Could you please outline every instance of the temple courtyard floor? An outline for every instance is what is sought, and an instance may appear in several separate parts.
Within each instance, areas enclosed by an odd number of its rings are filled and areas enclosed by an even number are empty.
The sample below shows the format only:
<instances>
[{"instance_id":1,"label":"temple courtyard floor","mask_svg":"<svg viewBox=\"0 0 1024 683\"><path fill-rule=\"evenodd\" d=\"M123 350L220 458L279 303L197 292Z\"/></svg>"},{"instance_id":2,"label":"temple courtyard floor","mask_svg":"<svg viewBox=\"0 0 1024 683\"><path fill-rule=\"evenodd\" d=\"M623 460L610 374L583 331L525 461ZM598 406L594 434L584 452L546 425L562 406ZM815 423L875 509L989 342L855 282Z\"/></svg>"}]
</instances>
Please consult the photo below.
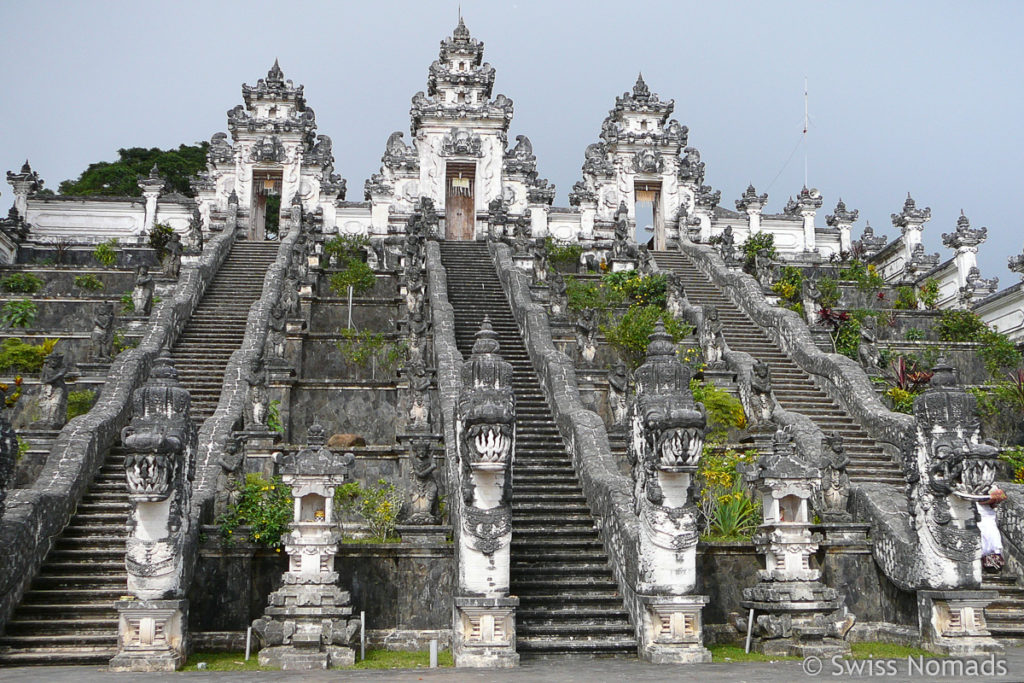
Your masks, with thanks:
<instances>
[{"instance_id":1,"label":"temple courtyard floor","mask_svg":"<svg viewBox=\"0 0 1024 683\"><path fill-rule=\"evenodd\" d=\"M528 660L516 669L483 670L443 668L431 669L344 670L307 672L259 671L193 671L154 674L110 673L103 667L29 667L0 670L0 681L45 681L49 683L108 683L112 681L144 680L150 682L193 680L239 681L424 681L535 681L568 682L697 680L703 683L716 681L743 682L778 682L791 683L815 679L839 680L882 679L896 681L1024 681L1024 647L1016 647L998 655L976 658L973 664L966 659L940 657L844 660L796 660L769 662L728 662L671 666L646 664L635 661L602 659L553 660Z\"/></svg>"}]
</instances>

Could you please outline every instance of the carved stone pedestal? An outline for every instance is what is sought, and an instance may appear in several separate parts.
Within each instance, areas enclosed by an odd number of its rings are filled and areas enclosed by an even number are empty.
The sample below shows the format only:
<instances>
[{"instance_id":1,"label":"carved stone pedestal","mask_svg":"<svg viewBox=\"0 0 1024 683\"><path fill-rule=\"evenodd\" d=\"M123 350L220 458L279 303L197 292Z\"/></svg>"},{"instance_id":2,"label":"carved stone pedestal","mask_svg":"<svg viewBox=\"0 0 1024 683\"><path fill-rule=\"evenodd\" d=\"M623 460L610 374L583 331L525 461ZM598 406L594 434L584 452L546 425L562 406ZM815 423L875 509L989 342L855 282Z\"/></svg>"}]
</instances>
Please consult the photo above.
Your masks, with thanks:
<instances>
[{"instance_id":1,"label":"carved stone pedestal","mask_svg":"<svg viewBox=\"0 0 1024 683\"><path fill-rule=\"evenodd\" d=\"M515 597L484 598L480 597L454 597L454 612L453 654L456 667L497 668L518 667L519 655L515 650L516 633L515 624L515 612L520 600Z\"/></svg>"},{"instance_id":2,"label":"carved stone pedestal","mask_svg":"<svg viewBox=\"0 0 1024 683\"><path fill-rule=\"evenodd\" d=\"M534 259L532 255L528 254L524 254L520 255L512 255L512 261L517 268L532 275Z\"/></svg>"},{"instance_id":3,"label":"carved stone pedestal","mask_svg":"<svg viewBox=\"0 0 1024 683\"><path fill-rule=\"evenodd\" d=\"M851 645L843 638L854 620L841 618L843 602L842 597L836 590L825 586L817 580L776 582L763 581L751 588L744 589L741 607L755 610L754 637L754 649L770 656L828 657L837 654L849 654Z\"/></svg>"},{"instance_id":4,"label":"carved stone pedestal","mask_svg":"<svg viewBox=\"0 0 1024 683\"><path fill-rule=\"evenodd\" d=\"M634 259L626 258L612 258L610 261L611 272L621 272L636 270L636 264Z\"/></svg>"},{"instance_id":5,"label":"carved stone pedestal","mask_svg":"<svg viewBox=\"0 0 1024 683\"><path fill-rule=\"evenodd\" d=\"M400 524L396 526L396 531L403 542L409 542L414 544L446 542L451 535L452 531L451 525L430 525L408 524Z\"/></svg>"},{"instance_id":6,"label":"carved stone pedestal","mask_svg":"<svg viewBox=\"0 0 1024 683\"><path fill-rule=\"evenodd\" d=\"M704 605L710 600L707 596L697 595L672 596L668 595L642 596L637 599L643 606L640 651L640 655L643 660L658 664L701 663L711 661L711 652L703 646L701 613Z\"/></svg>"},{"instance_id":7,"label":"carved stone pedestal","mask_svg":"<svg viewBox=\"0 0 1024 683\"><path fill-rule=\"evenodd\" d=\"M923 648L936 653L952 656L971 656L985 652L1003 652L1003 647L991 637L988 630L984 612L985 607L999 596L994 590L970 590L936 591L923 590L917 592L917 598Z\"/></svg>"},{"instance_id":8,"label":"carved stone pedestal","mask_svg":"<svg viewBox=\"0 0 1024 683\"><path fill-rule=\"evenodd\" d=\"M318 574L284 574L284 586L270 595L264 617L253 622L253 630L267 646L259 651L259 665L278 667L285 670L304 670L333 668L351 665L354 661L354 649L350 646L359 631L359 620L353 617L349 593L334 585L339 577L335 572Z\"/></svg>"},{"instance_id":9,"label":"carved stone pedestal","mask_svg":"<svg viewBox=\"0 0 1024 683\"><path fill-rule=\"evenodd\" d=\"M119 614L118 622L119 652L109 663L110 672L142 672L175 671L184 664L187 652L186 633L184 629L188 619L188 600L121 600L114 604Z\"/></svg>"}]
</instances>

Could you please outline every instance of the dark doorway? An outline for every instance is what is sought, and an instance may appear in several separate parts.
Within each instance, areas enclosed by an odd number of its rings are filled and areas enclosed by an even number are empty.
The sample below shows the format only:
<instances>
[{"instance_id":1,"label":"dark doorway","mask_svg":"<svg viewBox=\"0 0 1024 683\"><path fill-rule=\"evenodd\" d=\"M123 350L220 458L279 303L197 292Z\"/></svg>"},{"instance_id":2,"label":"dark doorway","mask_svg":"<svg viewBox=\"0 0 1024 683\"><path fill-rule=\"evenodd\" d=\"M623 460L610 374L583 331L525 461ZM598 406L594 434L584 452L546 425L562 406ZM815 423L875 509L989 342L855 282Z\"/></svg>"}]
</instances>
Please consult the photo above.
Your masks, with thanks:
<instances>
[{"instance_id":1,"label":"dark doorway","mask_svg":"<svg viewBox=\"0 0 1024 683\"><path fill-rule=\"evenodd\" d=\"M634 186L635 191L636 239L638 244L647 244L647 246L656 250L664 250L666 246L664 225L661 208L661 182L637 181Z\"/></svg>"},{"instance_id":2,"label":"dark doorway","mask_svg":"<svg viewBox=\"0 0 1024 683\"><path fill-rule=\"evenodd\" d=\"M279 238L279 230L282 175L280 171L253 171L253 203L251 228L249 238L255 240L275 240Z\"/></svg>"},{"instance_id":3,"label":"dark doorway","mask_svg":"<svg viewBox=\"0 0 1024 683\"><path fill-rule=\"evenodd\" d=\"M475 239L475 164L448 163L446 171L446 182L445 211L446 225L445 236L447 240L468 241Z\"/></svg>"}]
</instances>

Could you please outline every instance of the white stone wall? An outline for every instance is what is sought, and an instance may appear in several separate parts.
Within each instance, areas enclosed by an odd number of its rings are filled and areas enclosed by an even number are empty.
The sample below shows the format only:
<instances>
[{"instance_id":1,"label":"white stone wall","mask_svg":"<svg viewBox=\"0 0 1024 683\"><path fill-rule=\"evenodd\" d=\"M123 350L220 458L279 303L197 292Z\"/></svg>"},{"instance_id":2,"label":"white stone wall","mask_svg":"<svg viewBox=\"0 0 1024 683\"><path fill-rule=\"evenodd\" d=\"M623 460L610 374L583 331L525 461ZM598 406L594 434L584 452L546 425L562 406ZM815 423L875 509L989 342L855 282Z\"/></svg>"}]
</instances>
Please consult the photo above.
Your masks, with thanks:
<instances>
[{"instance_id":1,"label":"white stone wall","mask_svg":"<svg viewBox=\"0 0 1024 683\"><path fill-rule=\"evenodd\" d=\"M143 232L145 224L145 204L143 198L120 200L73 199L47 200L29 198L26 219L31 226L30 239L43 241L67 238L76 243L95 244L114 238L127 243L134 242L144 238Z\"/></svg>"}]
</instances>

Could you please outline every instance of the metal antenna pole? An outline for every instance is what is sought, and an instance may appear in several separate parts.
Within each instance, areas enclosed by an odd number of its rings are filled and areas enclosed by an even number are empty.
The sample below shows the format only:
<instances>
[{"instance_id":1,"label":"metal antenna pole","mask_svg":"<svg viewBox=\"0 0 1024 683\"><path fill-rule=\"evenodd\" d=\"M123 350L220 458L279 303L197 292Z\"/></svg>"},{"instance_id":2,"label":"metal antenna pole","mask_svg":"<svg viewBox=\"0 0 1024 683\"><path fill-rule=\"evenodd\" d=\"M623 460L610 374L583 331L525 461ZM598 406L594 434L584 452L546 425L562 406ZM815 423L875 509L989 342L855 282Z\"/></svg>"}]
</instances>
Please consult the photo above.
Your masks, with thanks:
<instances>
[{"instance_id":1,"label":"metal antenna pole","mask_svg":"<svg viewBox=\"0 0 1024 683\"><path fill-rule=\"evenodd\" d=\"M805 106L803 131L804 141L804 153L805 161L804 186L808 187L808 159L807 136L809 125L808 91L808 80L805 75L804 102Z\"/></svg>"}]
</instances>

